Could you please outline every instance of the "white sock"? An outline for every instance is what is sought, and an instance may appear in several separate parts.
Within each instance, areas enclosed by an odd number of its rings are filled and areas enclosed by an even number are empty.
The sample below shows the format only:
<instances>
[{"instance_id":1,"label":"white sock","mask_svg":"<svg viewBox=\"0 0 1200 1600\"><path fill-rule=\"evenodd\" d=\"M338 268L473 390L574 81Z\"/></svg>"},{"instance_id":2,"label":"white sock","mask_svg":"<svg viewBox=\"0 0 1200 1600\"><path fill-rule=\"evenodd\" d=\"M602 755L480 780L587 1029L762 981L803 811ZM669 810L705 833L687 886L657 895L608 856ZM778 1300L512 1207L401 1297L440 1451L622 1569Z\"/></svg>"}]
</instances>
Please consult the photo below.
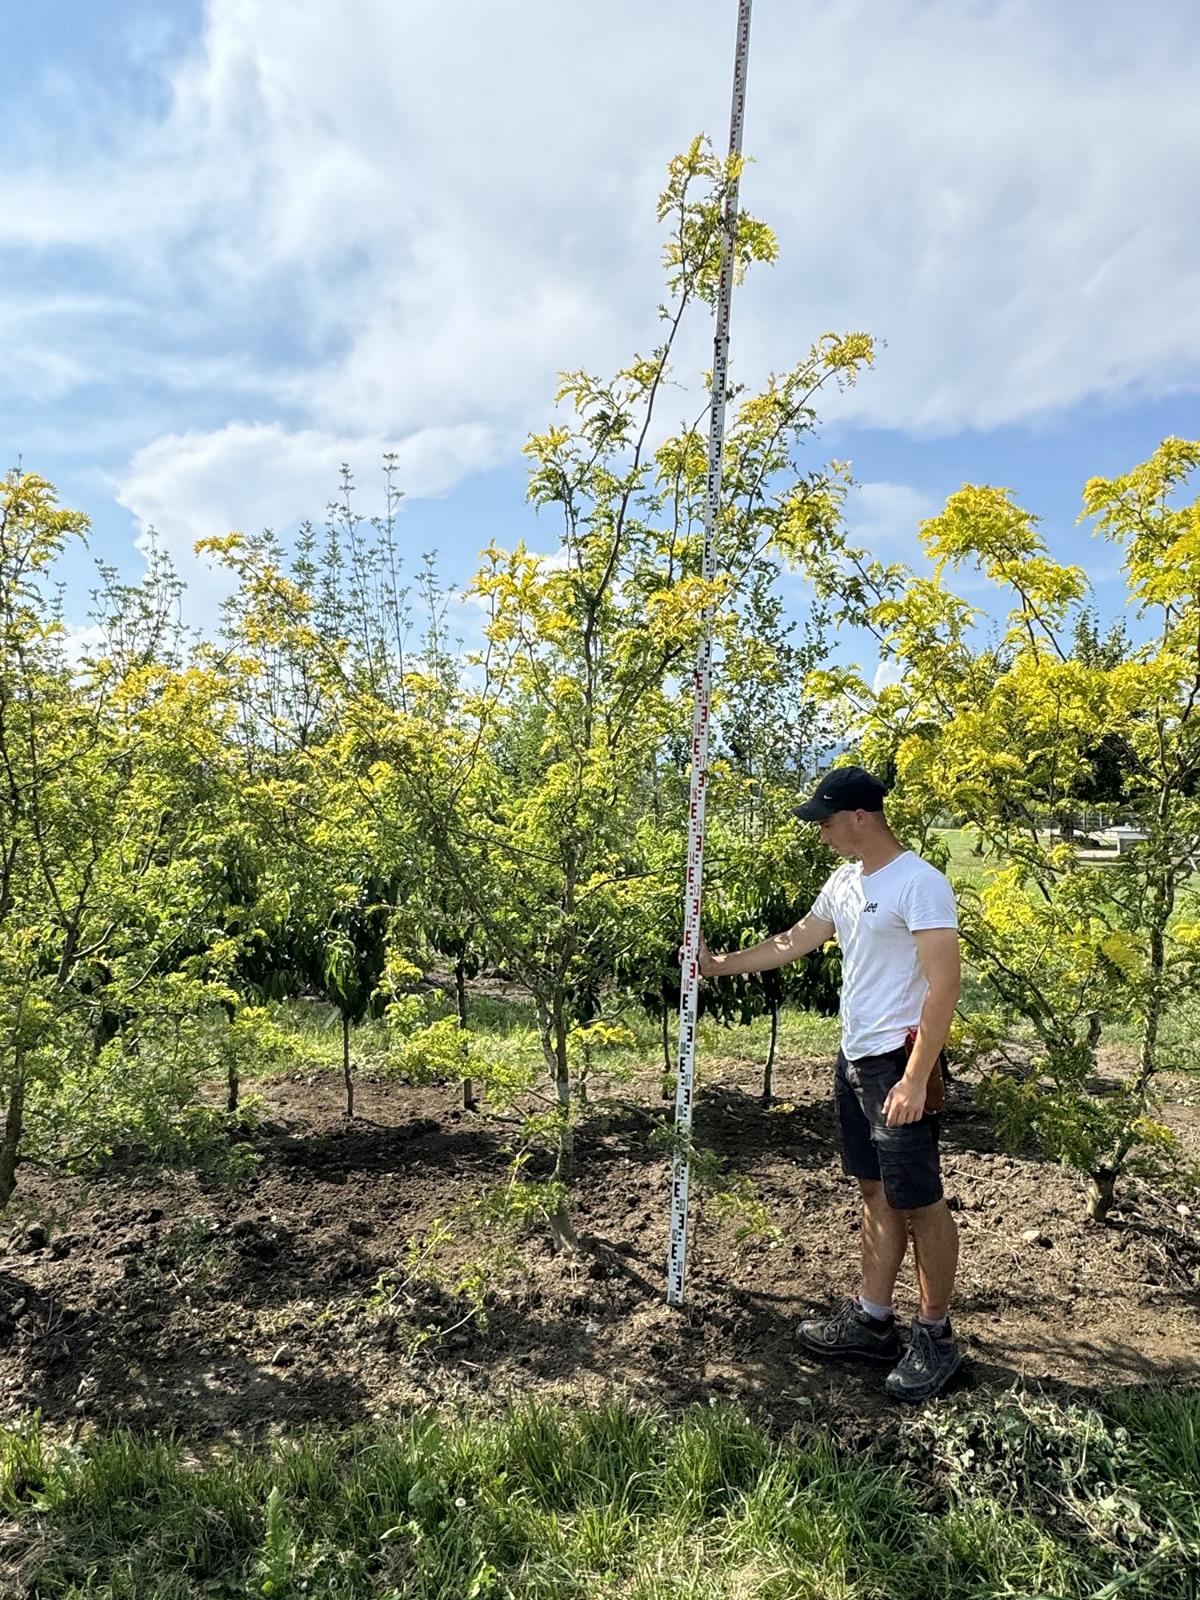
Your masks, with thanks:
<instances>
[{"instance_id":1,"label":"white sock","mask_svg":"<svg viewBox=\"0 0 1200 1600\"><path fill-rule=\"evenodd\" d=\"M948 1315L940 1319L933 1320L918 1316L918 1321L936 1336L942 1336L947 1332L949 1320Z\"/></svg>"},{"instance_id":2,"label":"white sock","mask_svg":"<svg viewBox=\"0 0 1200 1600\"><path fill-rule=\"evenodd\" d=\"M857 1300L859 1307L871 1317L878 1321L884 1321L892 1317L894 1313L892 1304L881 1304L869 1301L860 1295Z\"/></svg>"}]
</instances>

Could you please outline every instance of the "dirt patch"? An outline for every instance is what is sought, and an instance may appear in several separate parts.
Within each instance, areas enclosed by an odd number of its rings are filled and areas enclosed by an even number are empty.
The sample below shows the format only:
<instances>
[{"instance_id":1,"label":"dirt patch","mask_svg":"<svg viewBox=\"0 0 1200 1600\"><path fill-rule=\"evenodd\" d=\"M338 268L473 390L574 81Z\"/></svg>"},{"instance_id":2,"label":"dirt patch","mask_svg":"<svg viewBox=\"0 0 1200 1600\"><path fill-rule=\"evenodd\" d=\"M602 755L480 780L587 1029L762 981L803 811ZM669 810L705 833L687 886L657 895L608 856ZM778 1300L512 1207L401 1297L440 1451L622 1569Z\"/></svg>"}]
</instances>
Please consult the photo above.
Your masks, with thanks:
<instances>
[{"instance_id":1,"label":"dirt patch","mask_svg":"<svg viewBox=\"0 0 1200 1600\"><path fill-rule=\"evenodd\" d=\"M781 1231L779 1240L735 1242L732 1225L701 1215L690 1265L689 1307L681 1314L663 1304L668 1205L665 1157L650 1150L651 1135L670 1120L652 1073L579 1132L578 1257L555 1255L540 1231L521 1243L520 1262L490 1295L485 1329L467 1322L452 1285L412 1284L390 1308L380 1279L403 1275L407 1241L504 1177L511 1125L454 1108L454 1090L362 1082L359 1120L346 1122L332 1077L266 1085L267 1123L255 1140L263 1161L249 1189L231 1194L193 1174L112 1173L85 1182L24 1174L21 1205L0 1258L0 1382L8 1418L37 1407L53 1424L120 1423L238 1436L309 1421L344 1423L417 1405L494 1407L531 1392L590 1401L614 1394L672 1406L719 1395L759 1409L777 1423L826 1416L844 1430L873 1424L884 1407L880 1374L800 1359L789 1338L796 1318L853 1290L857 1255L858 1207L837 1163L826 1063L790 1062L776 1072L778 1105L763 1109L749 1068L713 1075L697 1104L696 1136L751 1177ZM1152 1379L1199 1381L1200 1227L1183 1199L1130 1182L1118 1214L1104 1227L1084 1221L1079 1180L1031 1157L1000 1154L966 1083L955 1086L944 1142L947 1191L963 1231L956 1322L969 1356L962 1383L1002 1388L1018 1380L1083 1390ZM915 1289L906 1268L900 1304L911 1312ZM426 1327L441 1334L413 1348Z\"/></svg>"}]
</instances>

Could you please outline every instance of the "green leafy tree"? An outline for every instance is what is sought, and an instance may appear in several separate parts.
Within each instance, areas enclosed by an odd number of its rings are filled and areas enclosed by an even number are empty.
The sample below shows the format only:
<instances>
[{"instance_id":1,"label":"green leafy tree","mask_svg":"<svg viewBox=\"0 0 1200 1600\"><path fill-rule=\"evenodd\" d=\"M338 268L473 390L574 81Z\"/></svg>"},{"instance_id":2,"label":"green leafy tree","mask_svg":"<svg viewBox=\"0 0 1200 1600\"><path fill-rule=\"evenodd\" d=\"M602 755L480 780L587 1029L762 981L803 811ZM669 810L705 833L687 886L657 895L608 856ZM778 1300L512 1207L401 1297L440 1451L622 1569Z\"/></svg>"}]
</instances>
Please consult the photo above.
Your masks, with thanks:
<instances>
[{"instance_id":1,"label":"green leafy tree","mask_svg":"<svg viewBox=\"0 0 1200 1600\"><path fill-rule=\"evenodd\" d=\"M529 440L530 497L559 518L559 549L553 557L489 546L472 592L487 609L486 646L475 663L481 686L463 699L461 748L419 778L445 869L457 878L494 952L533 994L557 1113L557 1172L565 1178L572 1165L571 1030L593 1019L599 994L622 960L620 924L604 909L621 905L623 886L645 880L646 811L668 806L660 821L681 842L685 834L682 786L663 782L662 764L688 714L685 675L710 606L723 643L738 640L737 599L776 571L773 545L813 538L836 509L839 471L802 472L793 451L815 422L813 399L824 383L849 382L872 353L865 336L829 337L759 395L739 399L728 437L724 510L716 531L719 578L707 581L700 572L706 452L695 425L654 445L655 420L681 319L693 302L711 303L716 288L723 195L729 172L699 142L672 164L659 215L671 224L666 259L671 302L661 310L666 332L662 344L606 382L582 371L566 375L559 393L568 418ZM760 223L743 216L737 245L740 262L772 259L775 243Z\"/></svg>"},{"instance_id":2,"label":"green leafy tree","mask_svg":"<svg viewBox=\"0 0 1200 1600\"><path fill-rule=\"evenodd\" d=\"M53 582L54 564L67 544L85 536L86 518L58 506L52 486L34 474L11 474L0 489L0 1021L0 1080L6 1105L0 1160L0 1205L12 1195L21 1159L93 1159L118 1140L157 1136L192 1103L208 1057L196 1024L220 1000L233 950L215 922L231 797L226 718L219 686L211 675L183 661L185 642L173 618L179 590L168 564L154 552L144 584L126 587L104 568L93 609L100 642L79 661L67 654Z\"/></svg>"},{"instance_id":3,"label":"green leafy tree","mask_svg":"<svg viewBox=\"0 0 1200 1600\"><path fill-rule=\"evenodd\" d=\"M380 1015L393 996L383 978L405 940L409 958L425 950L435 891L414 819L394 815L381 832L374 727L393 712L403 717L410 698L425 711L439 693L428 661L409 649L409 593L397 547L395 461L385 457L385 516L368 520L357 512L350 469L343 467L339 497L329 508L322 539L306 524L290 559L272 531L204 540L199 547L229 566L239 581L225 608L222 647L211 650L233 708L242 764L240 803L252 887L242 911L239 972L256 977L253 994L314 992L334 1007L340 1020L347 1116L356 1112L351 1034L368 1015ZM444 611L428 559L419 584L423 599ZM445 667L446 650L439 639L438 670Z\"/></svg>"},{"instance_id":4,"label":"green leafy tree","mask_svg":"<svg viewBox=\"0 0 1200 1600\"><path fill-rule=\"evenodd\" d=\"M1098 644L1088 621L1083 571L1051 560L1033 518L1003 489L966 486L921 531L933 570L922 577L872 561L847 547L822 550L811 564L822 592L840 597L841 616L870 628L901 668L902 681L873 695L855 672L826 670L817 683L856 734L866 758L897 772L896 817L915 839L927 841L933 818L947 813L970 822L1002 868L982 888L963 890L963 936L974 963L999 1002L999 1017L974 1020L979 1037L994 1044L1014 1017L1023 1019L1041 1045L1027 1071L993 1073L987 1091L1010 1137L1035 1132L1046 1150L1087 1174L1089 1213L1106 1215L1122 1171L1152 1170L1179 1152L1158 1114L1156 1085L1165 1061L1188 1065L1162 1046L1167 1008L1194 993L1198 979L1192 870L1200 837L1200 721L1200 504L1182 494L1200 459L1200 445L1169 438L1150 460L1120 478L1088 483L1083 512L1121 550L1130 599L1150 629L1144 643L1128 646L1117 632ZM1069 844L1048 842L1040 825L1046 816L1072 815L1096 795L1101 758L1109 762L1107 796L1137 817L1148 835L1142 845L1104 868L1083 864ZM981 644L972 608L945 585L946 570L974 565L1011 601L1003 636ZM1138 1040L1136 1066L1111 1092L1096 1086L1096 1050L1105 1024L1118 1021L1132 1027Z\"/></svg>"},{"instance_id":5,"label":"green leafy tree","mask_svg":"<svg viewBox=\"0 0 1200 1600\"><path fill-rule=\"evenodd\" d=\"M840 467L806 470L797 458L823 385L850 383L873 355L865 335L825 336L802 361L753 396L737 395L727 445L723 509L716 532L719 576L707 580L700 571L706 455L699 423L665 437L658 414L669 387L673 347L689 307L712 304L717 287L724 196L732 172L699 141L671 164L661 205L669 296L660 344L608 380L581 371L565 375L558 397L566 415L528 442L531 500L557 519L557 550L550 556L492 545L484 552L470 595L484 612L484 646L457 672L439 626L427 626L425 648L406 665L402 694L366 665L375 635L348 621L338 597L343 565L327 554L328 583L301 582L271 546L236 536L209 546L238 571L254 640L319 665L321 690L340 741L336 770L368 806L380 865L421 864L424 905L452 904L456 920L532 995L551 1093L538 1127L553 1141L557 1184L569 1177L573 1161L572 1036L592 1021L620 958L620 934L603 907L654 867L643 855L648 811L683 840L683 787L668 769L688 712L687 674L709 609L722 644L737 644L739 595L758 594L765 617L770 574L836 518L845 479ZM762 223L742 215L736 245L739 267L774 258L774 240ZM556 1198L548 1207L556 1234L568 1237L566 1211ZM438 591L422 582L429 617L438 618ZM256 711L256 726L268 730L281 719Z\"/></svg>"},{"instance_id":6,"label":"green leafy tree","mask_svg":"<svg viewBox=\"0 0 1200 1600\"><path fill-rule=\"evenodd\" d=\"M783 814L770 834L758 840L734 837L719 827L712 831L710 890L706 898L706 931L719 948L744 948L796 922L807 913L834 863L828 852L811 837L812 831ZM745 1023L762 1014L770 1016L771 1032L763 1074L762 1100L771 1102L781 1006L787 1004L829 1016L837 1013L840 995L841 959L837 945L829 945L800 961L771 973L719 980L708 985L707 1008L726 1019ZM796 798L785 790L788 803Z\"/></svg>"}]
</instances>

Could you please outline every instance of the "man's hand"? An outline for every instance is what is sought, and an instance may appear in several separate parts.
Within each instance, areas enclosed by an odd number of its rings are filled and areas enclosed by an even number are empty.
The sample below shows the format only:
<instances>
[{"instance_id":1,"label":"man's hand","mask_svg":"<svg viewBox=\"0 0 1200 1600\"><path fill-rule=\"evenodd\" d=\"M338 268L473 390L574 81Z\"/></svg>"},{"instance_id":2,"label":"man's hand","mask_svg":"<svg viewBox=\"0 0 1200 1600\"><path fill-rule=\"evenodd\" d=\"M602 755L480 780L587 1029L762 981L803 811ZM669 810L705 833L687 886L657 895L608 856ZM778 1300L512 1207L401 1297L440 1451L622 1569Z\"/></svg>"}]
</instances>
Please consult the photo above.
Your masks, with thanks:
<instances>
[{"instance_id":1,"label":"man's hand","mask_svg":"<svg viewBox=\"0 0 1200 1600\"><path fill-rule=\"evenodd\" d=\"M919 1121L924 1113L926 1097L926 1086L904 1076L888 1091L883 1104L887 1127L894 1127L906 1125Z\"/></svg>"},{"instance_id":2,"label":"man's hand","mask_svg":"<svg viewBox=\"0 0 1200 1600\"><path fill-rule=\"evenodd\" d=\"M703 977L713 977L720 969L718 960L710 950L702 933L699 937L698 964L699 974ZM685 954L685 946L680 946L678 954L678 958L682 966Z\"/></svg>"}]
</instances>

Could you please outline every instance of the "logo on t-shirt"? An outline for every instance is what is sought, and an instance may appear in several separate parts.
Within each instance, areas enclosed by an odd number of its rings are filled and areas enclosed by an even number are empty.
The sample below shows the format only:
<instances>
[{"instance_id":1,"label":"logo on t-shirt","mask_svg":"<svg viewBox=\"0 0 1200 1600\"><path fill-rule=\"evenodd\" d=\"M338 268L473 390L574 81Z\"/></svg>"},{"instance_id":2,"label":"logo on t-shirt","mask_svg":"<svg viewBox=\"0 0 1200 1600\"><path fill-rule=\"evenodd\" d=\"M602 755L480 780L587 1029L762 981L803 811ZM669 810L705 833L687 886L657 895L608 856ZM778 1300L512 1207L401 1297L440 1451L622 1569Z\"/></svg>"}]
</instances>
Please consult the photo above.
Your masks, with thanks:
<instances>
[{"instance_id":1,"label":"logo on t-shirt","mask_svg":"<svg viewBox=\"0 0 1200 1600\"><path fill-rule=\"evenodd\" d=\"M864 904L864 913L875 913L878 909L878 902L870 902Z\"/></svg>"}]
</instances>

